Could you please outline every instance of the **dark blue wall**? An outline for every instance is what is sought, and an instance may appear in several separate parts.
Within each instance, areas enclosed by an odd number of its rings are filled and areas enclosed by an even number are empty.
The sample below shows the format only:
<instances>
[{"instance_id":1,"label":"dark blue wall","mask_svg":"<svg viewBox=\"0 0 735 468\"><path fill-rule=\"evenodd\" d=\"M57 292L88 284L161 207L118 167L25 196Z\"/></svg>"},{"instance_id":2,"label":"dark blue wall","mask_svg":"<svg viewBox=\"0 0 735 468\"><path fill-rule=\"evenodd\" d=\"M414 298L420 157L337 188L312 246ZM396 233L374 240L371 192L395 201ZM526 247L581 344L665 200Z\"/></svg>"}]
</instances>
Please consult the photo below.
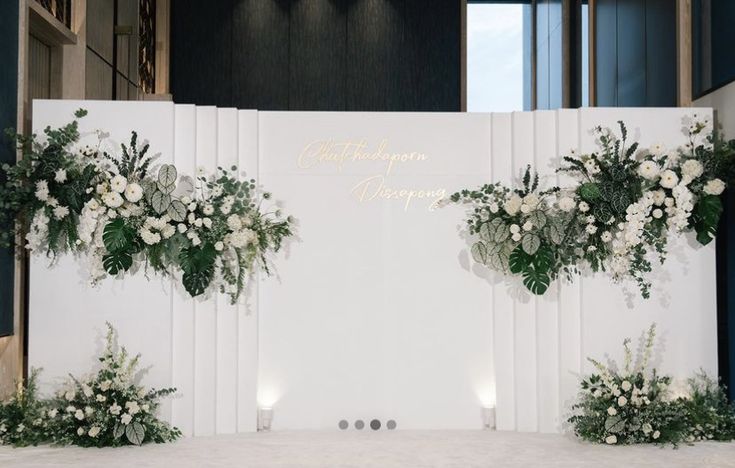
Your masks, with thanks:
<instances>
[{"instance_id":1,"label":"dark blue wall","mask_svg":"<svg viewBox=\"0 0 735 468\"><path fill-rule=\"evenodd\" d=\"M672 0L596 0L596 75L597 105L614 107L633 106L677 106L676 31L676 2Z\"/></svg>"},{"instance_id":2,"label":"dark blue wall","mask_svg":"<svg viewBox=\"0 0 735 468\"><path fill-rule=\"evenodd\" d=\"M1 62L0 67L0 130L12 127L17 127L17 115L18 39L19 1L0 1L0 58ZM13 330L14 261L12 249L0 250L0 336L12 334ZM3 136L0 146L0 162L9 162L15 160L15 153L9 143Z\"/></svg>"}]
</instances>

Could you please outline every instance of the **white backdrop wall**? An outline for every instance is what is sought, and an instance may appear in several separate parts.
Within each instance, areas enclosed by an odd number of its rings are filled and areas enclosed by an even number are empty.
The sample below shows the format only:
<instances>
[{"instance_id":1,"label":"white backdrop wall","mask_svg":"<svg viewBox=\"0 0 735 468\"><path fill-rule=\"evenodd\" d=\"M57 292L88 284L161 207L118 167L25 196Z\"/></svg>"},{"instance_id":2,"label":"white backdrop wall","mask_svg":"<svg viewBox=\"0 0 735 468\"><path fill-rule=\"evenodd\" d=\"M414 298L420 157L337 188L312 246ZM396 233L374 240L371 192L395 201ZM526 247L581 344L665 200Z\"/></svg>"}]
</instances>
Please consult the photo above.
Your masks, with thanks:
<instances>
[{"instance_id":1,"label":"white backdrop wall","mask_svg":"<svg viewBox=\"0 0 735 468\"><path fill-rule=\"evenodd\" d=\"M622 289L603 275L586 275L572 284L554 284L544 297L529 296L518 282L493 275L473 265L457 232L462 220L461 207L429 208L436 195L491 180L514 181L527 163L538 167L547 185L569 183L553 172L562 153L594 150L591 128L625 119L632 137L646 147L657 142L683 144L682 117L712 112L706 109L590 109L491 114L288 113L245 111L163 103L36 101L34 129L66 123L75 109L83 106L91 114L80 122L85 144L97 144L96 128L111 133L103 144L114 152L134 128L161 154L161 162L174 162L182 172L194 174L199 165L211 170L235 163L273 192L285 210L298 218L298 239L274 259L279 276L258 281L245 302L231 307L223 296L192 300L169 279L148 278L141 272L93 288L87 285L78 261L64 256L50 269L46 257L33 257L30 275L29 365L42 367L45 388L70 371L80 373L94 364L92 353L99 350L106 319L119 328L121 341L153 368L144 378L150 385L179 387L181 396L164 408L164 415L190 436L254 430L257 404L275 406L274 428L334 428L340 419L395 419L401 428L480 428L480 406L496 404L498 429L558 432L569 399L575 394L579 373L589 371L585 356L619 357L622 338L637 335L656 320L666 346L662 369L682 378L699 368L716 373L715 246L697 247L688 239L674 242L666 269L657 271L652 300L641 300L632 284ZM378 151L406 156L391 165L365 157L361 161L337 163L346 143L366 156ZM431 197L395 200L371 196L380 180L390 189L427 190Z\"/></svg>"}]
</instances>

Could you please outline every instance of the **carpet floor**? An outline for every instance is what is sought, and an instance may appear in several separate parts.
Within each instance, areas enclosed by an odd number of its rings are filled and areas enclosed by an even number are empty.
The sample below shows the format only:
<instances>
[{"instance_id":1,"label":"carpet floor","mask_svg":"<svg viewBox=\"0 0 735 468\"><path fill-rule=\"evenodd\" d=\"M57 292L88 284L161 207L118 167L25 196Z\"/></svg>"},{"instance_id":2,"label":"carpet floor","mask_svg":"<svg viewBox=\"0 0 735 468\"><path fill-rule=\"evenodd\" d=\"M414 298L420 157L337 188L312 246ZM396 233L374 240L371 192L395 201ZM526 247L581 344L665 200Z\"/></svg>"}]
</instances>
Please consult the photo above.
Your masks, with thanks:
<instances>
[{"instance_id":1,"label":"carpet floor","mask_svg":"<svg viewBox=\"0 0 735 468\"><path fill-rule=\"evenodd\" d=\"M599 468L616 467L696 467L700 468L735 467L735 443L707 442L675 449L650 446L617 447L594 445L580 442L568 436L545 434L481 431L383 431L379 432L295 431L188 438L172 444L110 449L95 449L44 447L16 449L0 446L0 467L38 467L61 466L88 467L156 467L160 466L179 467L370 467L390 468L395 467L594 467Z\"/></svg>"}]
</instances>

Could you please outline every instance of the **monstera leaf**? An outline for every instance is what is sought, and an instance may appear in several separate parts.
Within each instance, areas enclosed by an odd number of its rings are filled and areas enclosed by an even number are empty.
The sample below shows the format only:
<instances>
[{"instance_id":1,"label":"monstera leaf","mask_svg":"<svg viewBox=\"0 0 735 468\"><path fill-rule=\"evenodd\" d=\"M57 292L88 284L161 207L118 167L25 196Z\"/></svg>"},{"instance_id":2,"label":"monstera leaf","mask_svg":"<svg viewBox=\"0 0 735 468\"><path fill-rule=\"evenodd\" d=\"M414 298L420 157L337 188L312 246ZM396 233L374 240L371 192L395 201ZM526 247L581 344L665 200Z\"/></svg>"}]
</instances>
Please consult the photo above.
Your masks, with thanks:
<instances>
[{"instance_id":1,"label":"monstera leaf","mask_svg":"<svg viewBox=\"0 0 735 468\"><path fill-rule=\"evenodd\" d=\"M119 250L110 253L103 256L103 266L106 272L112 275L115 275L122 271L127 271L132 265L132 255L128 252L124 250Z\"/></svg>"},{"instance_id":2,"label":"monstera leaf","mask_svg":"<svg viewBox=\"0 0 735 468\"><path fill-rule=\"evenodd\" d=\"M214 247L211 243L206 243L200 246L191 246L182 250L179 256L179 263L184 273L182 277L182 283L189 294L193 297L203 294L211 282L214 274L214 264L216 256L216 251Z\"/></svg>"},{"instance_id":3,"label":"monstera leaf","mask_svg":"<svg viewBox=\"0 0 735 468\"><path fill-rule=\"evenodd\" d=\"M523 283L531 292L537 295L541 295L545 293L551 281L550 276L545 272L537 269L534 267L523 272Z\"/></svg>"},{"instance_id":4,"label":"monstera leaf","mask_svg":"<svg viewBox=\"0 0 735 468\"><path fill-rule=\"evenodd\" d=\"M124 218L116 218L106 225L103 232L103 241L106 249L110 252L123 251L132 250L136 235L135 229L127 225L126 224Z\"/></svg>"},{"instance_id":5,"label":"monstera leaf","mask_svg":"<svg viewBox=\"0 0 735 468\"><path fill-rule=\"evenodd\" d=\"M691 219L692 224L697 233L697 240L703 245L707 245L715 237L720 218L723 208L719 196L711 195L704 195L698 201L694 208Z\"/></svg>"}]
</instances>

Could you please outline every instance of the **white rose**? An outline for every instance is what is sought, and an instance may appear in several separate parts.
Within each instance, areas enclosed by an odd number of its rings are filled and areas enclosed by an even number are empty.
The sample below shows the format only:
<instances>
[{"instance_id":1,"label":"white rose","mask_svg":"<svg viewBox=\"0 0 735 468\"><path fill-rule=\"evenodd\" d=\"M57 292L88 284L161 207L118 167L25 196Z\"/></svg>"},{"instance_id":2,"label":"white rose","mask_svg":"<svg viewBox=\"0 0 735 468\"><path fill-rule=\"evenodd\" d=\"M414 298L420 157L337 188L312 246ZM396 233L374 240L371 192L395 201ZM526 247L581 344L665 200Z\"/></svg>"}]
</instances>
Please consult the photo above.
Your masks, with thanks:
<instances>
[{"instance_id":1,"label":"white rose","mask_svg":"<svg viewBox=\"0 0 735 468\"><path fill-rule=\"evenodd\" d=\"M529 221L526 221L523 225L522 227L524 231L531 231L533 228L533 223Z\"/></svg>"},{"instance_id":2,"label":"white rose","mask_svg":"<svg viewBox=\"0 0 735 468\"><path fill-rule=\"evenodd\" d=\"M109 192L105 193L102 197L102 201L108 206L112 208L117 208L123 205L124 201L121 195L117 192Z\"/></svg>"},{"instance_id":3,"label":"white rose","mask_svg":"<svg viewBox=\"0 0 735 468\"><path fill-rule=\"evenodd\" d=\"M195 202L191 202L190 204L189 202L187 209L191 212L195 211L197 207L197 204Z\"/></svg>"},{"instance_id":4,"label":"white rose","mask_svg":"<svg viewBox=\"0 0 735 468\"><path fill-rule=\"evenodd\" d=\"M707 182L703 188L704 192L710 195L720 195L724 190L726 186L724 182L720 178L716 178Z\"/></svg>"},{"instance_id":5,"label":"white rose","mask_svg":"<svg viewBox=\"0 0 735 468\"><path fill-rule=\"evenodd\" d=\"M142 188L139 184L135 183L129 183L125 189L124 193L127 200L133 203L139 202L143 196L143 192Z\"/></svg>"},{"instance_id":6,"label":"white rose","mask_svg":"<svg viewBox=\"0 0 735 468\"><path fill-rule=\"evenodd\" d=\"M110 387L112 382L110 380L106 380L100 383L100 389L103 391L107 391Z\"/></svg>"},{"instance_id":7,"label":"white rose","mask_svg":"<svg viewBox=\"0 0 735 468\"><path fill-rule=\"evenodd\" d=\"M97 394L96 397L96 401L101 402L107 401L105 396L101 394Z\"/></svg>"},{"instance_id":8,"label":"white rose","mask_svg":"<svg viewBox=\"0 0 735 468\"><path fill-rule=\"evenodd\" d=\"M694 179L702 175L704 169L702 164L698 161L694 159L689 159L683 163L681 168L682 174L688 176L693 179Z\"/></svg>"},{"instance_id":9,"label":"white rose","mask_svg":"<svg viewBox=\"0 0 735 468\"><path fill-rule=\"evenodd\" d=\"M130 414L126 413L121 417L121 422L123 425L127 425L132 421L132 417Z\"/></svg>"},{"instance_id":10,"label":"white rose","mask_svg":"<svg viewBox=\"0 0 735 468\"><path fill-rule=\"evenodd\" d=\"M499 211L499 207L497 203L494 202L490 204L489 207L490 212L494 214L498 212Z\"/></svg>"},{"instance_id":11,"label":"white rose","mask_svg":"<svg viewBox=\"0 0 735 468\"><path fill-rule=\"evenodd\" d=\"M620 407L622 407L626 405L628 401L626 397L624 396L619 396L617 402Z\"/></svg>"},{"instance_id":12,"label":"white rose","mask_svg":"<svg viewBox=\"0 0 735 468\"><path fill-rule=\"evenodd\" d=\"M187 227L185 224L181 223L177 225L177 229L179 233L183 233L187 231Z\"/></svg>"},{"instance_id":13,"label":"white rose","mask_svg":"<svg viewBox=\"0 0 735 468\"><path fill-rule=\"evenodd\" d=\"M653 439L658 439L660 437L660 433L658 430L656 431L652 434Z\"/></svg>"},{"instance_id":14,"label":"white rose","mask_svg":"<svg viewBox=\"0 0 735 468\"><path fill-rule=\"evenodd\" d=\"M207 217L202 219L202 223L204 226L205 227L209 229L212 225L212 221L211 219Z\"/></svg>"},{"instance_id":15,"label":"white rose","mask_svg":"<svg viewBox=\"0 0 735 468\"><path fill-rule=\"evenodd\" d=\"M607 411L607 413L611 416L615 416L617 414L617 410L613 407L609 407Z\"/></svg>"},{"instance_id":16,"label":"white rose","mask_svg":"<svg viewBox=\"0 0 735 468\"><path fill-rule=\"evenodd\" d=\"M663 216L663 212L661 209L657 208L652 211L652 216L657 219L659 219Z\"/></svg>"},{"instance_id":17,"label":"white rose","mask_svg":"<svg viewBox=\"0 0 735 468\"><path fill-rule=\"evenodd\" d=\"M627 392L628 391L632 388L632 384L629 381L625 380L621 383L621 388L625 391Z\"/></svg>"},{"instance_id":18,"label":"white rose","mask_svg":"<svg viewBox=\"0 0 735 468\"><path fill-rule=\"evenodd\" d=\"M522 202L521 198L516 194L514 194L505 202L503 207L507 214L512 216L518 213L520 209Z\"/></svg>"},{"instance_id":19,"label":"white rose","mask_svg":"<svg viewBox=\"0 0 735 468\"><path fill-rule=\"evenodd\" d=\"M83 420L85 416L83 411L80 409L79 409L75 411L74 417L79 420Z\"/></svg>"},{"instance_id":20,"label":"white rose","mask_svg":"<svg viewBox=\"0 0 735 468\"><path fill-rule=\"evenodd\" d=\"M176 230L176 228L172 225L168 224L167 223L161 231L163 238L167 239L171 237L175 234Z\"/></svg>"},{"instance_id":21,"label":"white rose","mask_svg":"<svg viewBox=\"0 0 735 468\"><path fill-rule=\"evenodd\" d=\"M88 435L93 438L98 437L96 436L100 434L101 428L97 426L91 426L93 427L89 429Z\"/></svg>"},{"instance_id":22,"label":"white rose","mask_svg":"<svg viewBox=\"0 0 735 468\"><path fill-rule=\"evenodd\" d=\"M660 185L665 188L671 189L677 185L679 181L679 179L675 172L671 170L666 170L661 174Z\"/></svg>"},{"instance_id":23,"label":"white rose","mask_svg":"<svg viewBox=\"0 0 735 468\"><path fill-rule=\"evenodd\" d=\"M76 395L74 391L67 391L65 394L65 399L68 401L73 401Z\"/></svg>"},{"instance_id":24,"label":"white rose","mask_svg":"<svg viewBox=\"0 0 735 468\"><path fill-rule=\"evenodd\" d=\"M607 437L606 436L605 442L610 445L616 444L617 443L617 439L615 435L611 435Z\"/></svg>"},{"instance_id":25,"label":"white rose","mask_svg":"<svg viewBox=\"0 0 735 468\"><path fill-rule=\"evenodd\" d=\"M521 234L519 233L514 233L516 234L512 234L512 240L516 242L520 241L521 239Z\"/></svg>"},{"instance_id":26,"label":"white rose","mask_svg":"<svg viewBox=\"0 0 735 468\"><path fill-rule=\"evenodd\" d=\"M523 199L523 203L527 204L532 209L537 207L540 201L538 197L535 193L528 193Z\"/></svg>"},{"instance_id":27,"label":"white rose","mask_svg":"<svg viewBox=\"0 0 735 468\"><path fill-rule=\"evenodd\" d=\"M520 208L521 213L526 214L530 212L531 211L531 207L528 205L529 204L523 203Z\"/></svg>"},{"instance_id":28,"label":"white rose","mask_svg":"<svg viewBox=\"0 0 735 468\"><path fill-rule=\"evenodd\" d=\"M122 409L123 408L115 403L110 407L109 412L113 415L119 415Z\"/></svg>"},{"instance_id":29,"label":"white rose","mask_svg":"<svg viewBox=\"0 0 735 468\"><path fill-rule=\"evenodd\" d=\"M110 186L112 190L118 193L123 193L127 186L127 179L120 175L115 175L110 181Z\"/></svg>"},{"instance_id":30,"label":"white rose","mask_svg":"<svg viewBox=\"0 0 735 468\"><path fill-rule=\"evenodd\" d=\"M224 243L221 241L217 241L214 246L216 251L222 251L224 248Z\"/></svg>"},{"instance_id":31,"label":"white rose","mask_svg":"<svg viewBox=\"0 0 735 468\"><path fill-rule=\"evenodd\" d=\"M519 233L520 231L520 226L519 226L516 224L512 224L509 229L512 234Z\"/></svg>"},{"instance_id":32,"label":"white rose","mask_svg":"<svg viewBox=\"0 0 735 468\"><path fill-rule=\"evenodd\" d=\"M77 434L80 436L84 435L85 431L83 427L79 427L77 430Z\"/></svg>"},{"instance_id":33,"label":"white rose","mask_svg":"<svg viewBox=\"0 0 735 468\"><path fill-rule=\"evenodd\" d=\"M638 169L638 174L647 179L651 180L658 176L660 169L658 165L654 162L650 160L646 160L641 163Z\"/></svg>"}]
</instances>

